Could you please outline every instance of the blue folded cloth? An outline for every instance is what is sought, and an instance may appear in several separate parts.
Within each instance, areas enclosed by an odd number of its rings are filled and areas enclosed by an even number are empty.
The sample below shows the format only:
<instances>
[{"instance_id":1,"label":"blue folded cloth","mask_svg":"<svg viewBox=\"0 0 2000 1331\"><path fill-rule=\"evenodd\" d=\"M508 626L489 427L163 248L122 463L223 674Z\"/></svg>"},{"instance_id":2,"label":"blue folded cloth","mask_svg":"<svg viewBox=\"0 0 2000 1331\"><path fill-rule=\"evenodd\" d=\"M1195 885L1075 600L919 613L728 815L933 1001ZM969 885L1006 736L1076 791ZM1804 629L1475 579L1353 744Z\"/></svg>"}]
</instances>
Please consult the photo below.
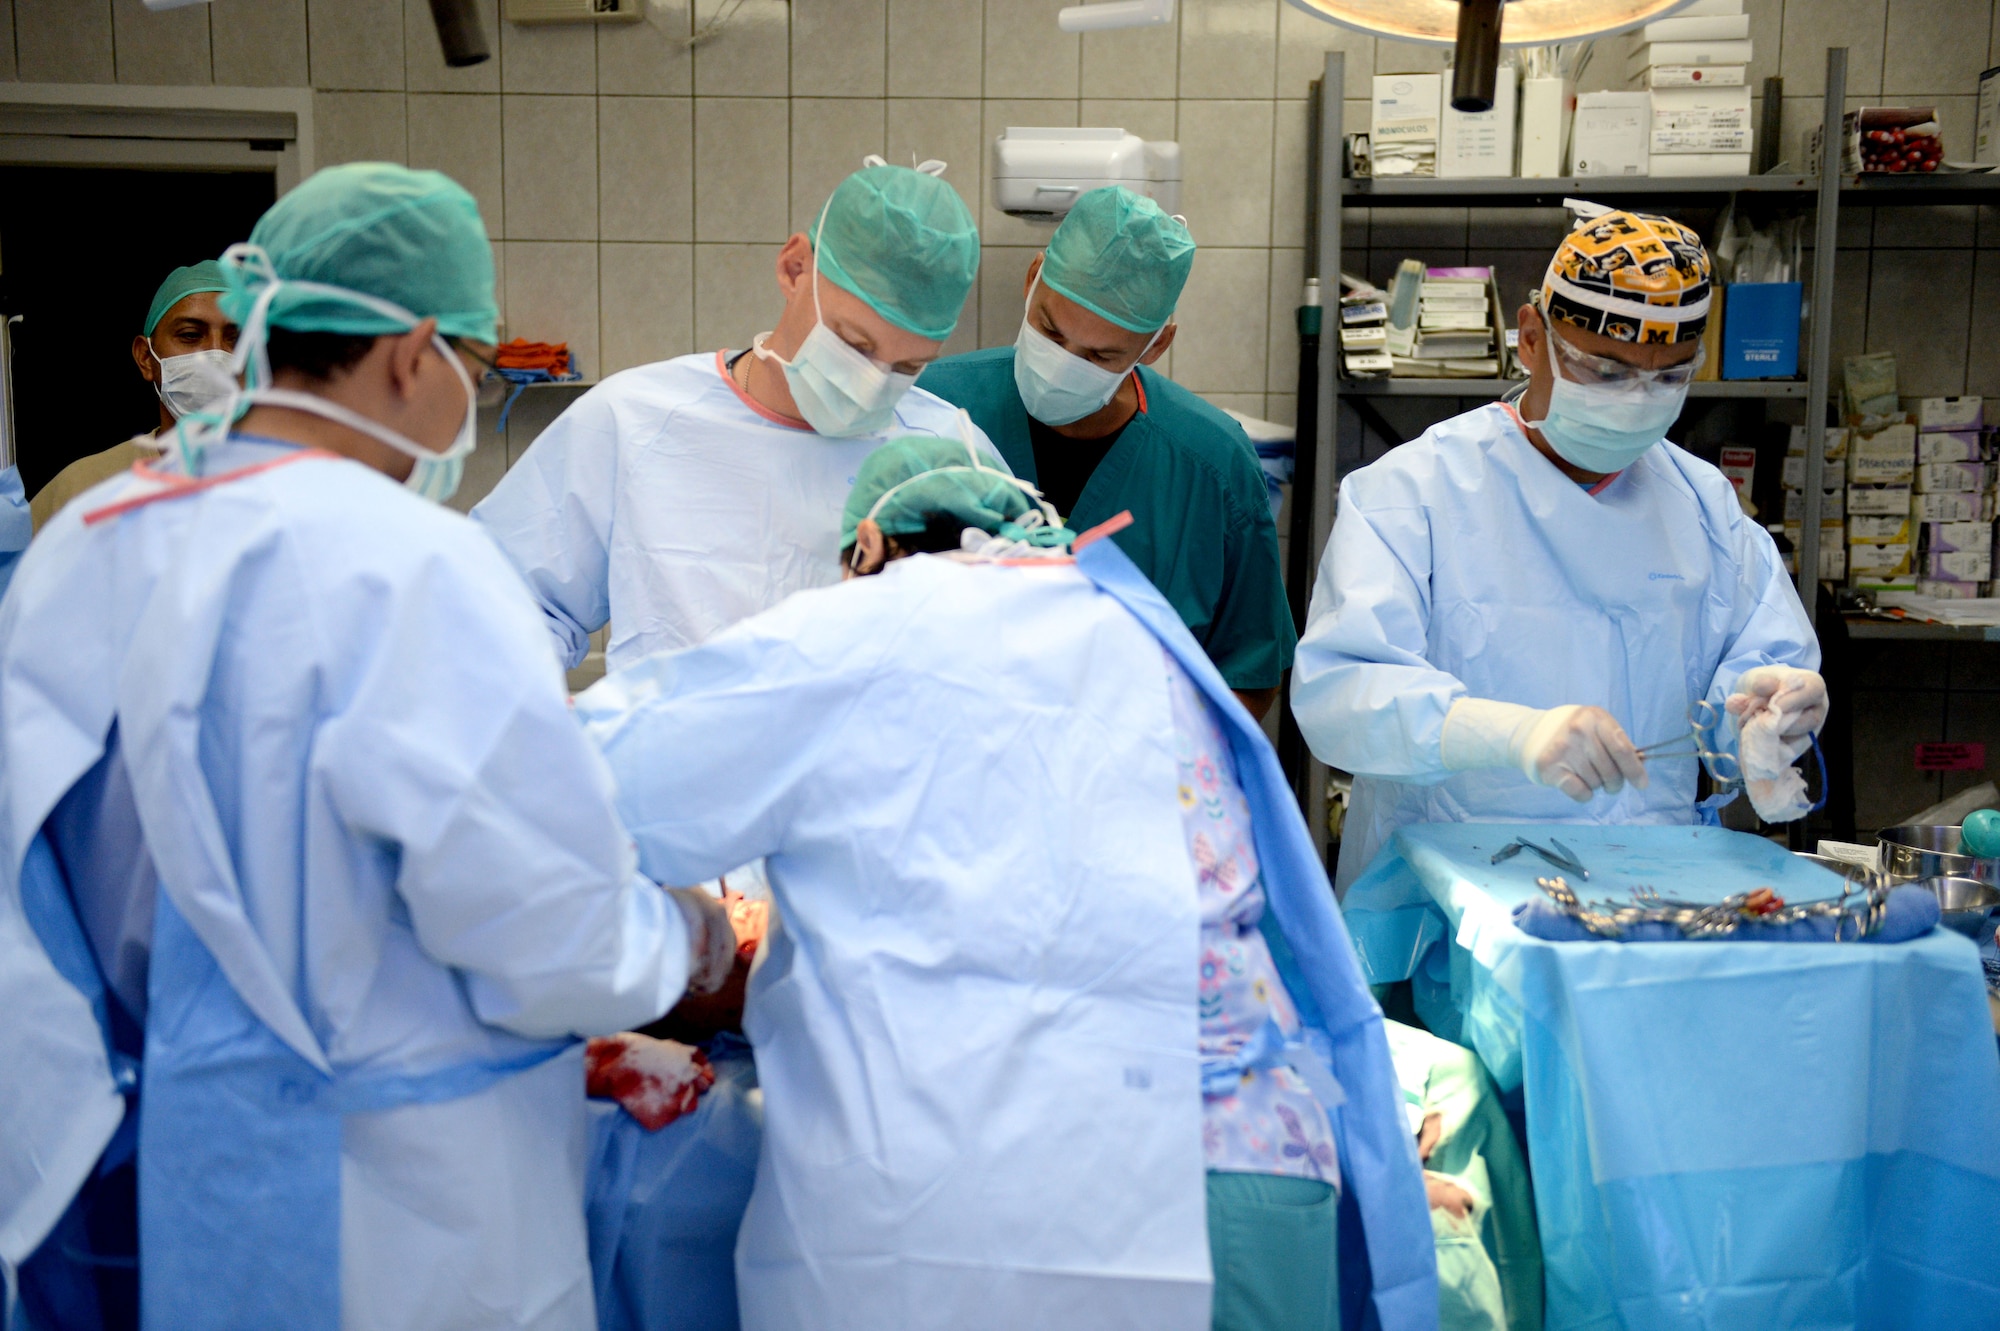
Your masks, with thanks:
<instances>
[{"instance_id":1,"label":"blue folded cloth","mask_svg":"<svg viewBox=\"0 0 2000 1331\"><path fill-rule=\"evenodd\" d=\"M1618 939L1604 939L1590 932L1582 923L1547 899L1539 898L1518 904L1511 913L1515 925L1528 935L1548 941L1603 941L1626 942L1687 941L1675 926L1654 921L1629 925ZM1902 886L1889 893L1880 929L1860 941L1886 943L1906 941L1928 932L1941 918L1937 896L1922 887ZM1693 941L1835 942L1836 921L1829 917L1814 917L1785 924L1748 923L1736 933L1720 939ZM1851 938L1852 923L1840 927L1843 939Z\"/></svg>"}]
</instances>

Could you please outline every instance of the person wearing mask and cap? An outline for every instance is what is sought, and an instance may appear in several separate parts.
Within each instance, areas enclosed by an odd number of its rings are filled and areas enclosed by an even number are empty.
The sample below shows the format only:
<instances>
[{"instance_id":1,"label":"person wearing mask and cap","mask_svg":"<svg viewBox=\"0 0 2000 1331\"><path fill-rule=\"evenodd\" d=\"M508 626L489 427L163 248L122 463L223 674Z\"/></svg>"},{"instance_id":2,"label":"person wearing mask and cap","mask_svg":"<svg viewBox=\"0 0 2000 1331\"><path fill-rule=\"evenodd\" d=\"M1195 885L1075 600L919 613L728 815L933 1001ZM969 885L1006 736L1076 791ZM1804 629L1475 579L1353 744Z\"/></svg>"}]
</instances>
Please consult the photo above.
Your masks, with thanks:
<instances>
[{"instance_id":1,"label":"person wearing mask and cap","mask_svg":"<svg viewBox=\"0 0 2000 1331\"><path fill-rule=\"evenodd\" d=\"M1027 272L1023 323L1015 345L940 360L922 374L919 385L968 411L1017 474L1036 483L1071 525L1083 530L1128 510L1135 520L1114 538L1174 607L1241 701L1261 718L1271 705L1296 644L1265 481L1252 446L1233 419L1150 368L1176 339L1175 310L1197 250L1185 226L1149 199L1114 185L1082 194Z\"/></svg>"},{"instance_id":2,"label":"person wearing mask and cap","mask_svg":"<svg viewBox=\"0 0 2000 1331\"><path fill-rule=\"evenodd\" d=\"M699 892L665 892L638 875L604 762L577 727L537 609L504 559L469 521L443 507L475 442L474 378L497 336L491 247L471 196L442 174L360 162L319 172L280 199L222 262L244 384L202 429L178 424L167 456L80 495L33 544L0 611L0 1011L0 1247L35 1325L88 1325L114 1299L150 1328L594 1328L585 1232L584 1035L643 1023L727 976L736 943L722 908Z\"/></svg>"},{"instance_id":3,"label":"person wearing mask and cap","mask_svg":"<svg viewBox=\"0 0 2000 1331\"><path fill-rule=\"evenodd\" d=\"M773 331L756 335L748 350L705 352L623 371L589 391L547 428L473 513L533 589L565 665L582 662L591 633L610 623L607 664L614 669L661 650L688 646L801 590L838 580L838 514L859 463L889 432L956 436L957 412L912 384L950 337L977 273L979 242L973 220L934 162L919 171L871 160L834 189L809 230L791 236L776 257L776 282L785 305Z\"/></svg>"},{"instance_id":4,"label":"person wearing mask and cap","mask_svg":"<svg viewBox=\"0 0 2000 1331\"><path fill-rule=\"evenodd\" d=\"M158 429L70 463L38 491L30 506L36 531L75 496L140 461L156 458L166 443L166 434L179 419L214 406L234 387L231 363L239 327L222 314L217 298L225 289L221 266L213 259L172 270L153 296L141 333L132 338L131 355L141 377L151 386L158 400Z\"/></svg>"},{"instance_id":5,"label":"person wearing mask and cap","mask_svg":"<svg viewBox=\"0 0 2000 1331\"><path fill-rule=\"evenodd\" d=\"M1519 310L1520 356L1531 378L1513 397L1447 420L1342 481L1334 531L1322 558L1292 684L1292 708L1315 755L1356 777L1336 881L1344 892L1400 825L1440 821L1688 824L1715 814L1697 808L1694 763L1644 764L1634 744L1687 735L1694 704L1711 703L1727 718L1706 739L1734 753L1738 729L1769 709L1789 761L1807 748L1827 709L1816 638L1770 535L1743 513L1728 480L1667 439L1698 366L1711 297L1711 260L1696 232L1664 216L1593 209L1557 247L1537 296Z\"/></svg>"}]
</instances>

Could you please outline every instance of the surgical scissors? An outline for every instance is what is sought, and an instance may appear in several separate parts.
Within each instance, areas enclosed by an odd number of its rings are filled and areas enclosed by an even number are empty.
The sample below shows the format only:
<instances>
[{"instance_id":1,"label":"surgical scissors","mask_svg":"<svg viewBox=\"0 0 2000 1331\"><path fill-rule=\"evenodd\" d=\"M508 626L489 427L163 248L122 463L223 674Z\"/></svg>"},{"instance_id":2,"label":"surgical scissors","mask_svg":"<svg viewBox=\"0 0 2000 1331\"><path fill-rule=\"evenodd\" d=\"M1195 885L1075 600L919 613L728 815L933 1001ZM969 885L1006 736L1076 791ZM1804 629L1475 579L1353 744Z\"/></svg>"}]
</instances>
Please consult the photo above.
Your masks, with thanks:
<instances>
[{"instance_id":1,"label":"surgical scissors","mask_svg":"<svg viewBox=\"0 0 2000 1331\"><path fill-rule=\"evenodd\" d=\"M1641 760L1693 758L1705 762L1712 778L1724 789L1739 787L1742 781L1740 766L1734 754L1713 748L1705 735L1712 735L1722 723L1724 713L1712 703L1704 699L1695 702L1688 710L1690 731L1635 750ZM1671 748L1682 743L1691 746L1683 749Z\"/></svg>"}]
</instances>

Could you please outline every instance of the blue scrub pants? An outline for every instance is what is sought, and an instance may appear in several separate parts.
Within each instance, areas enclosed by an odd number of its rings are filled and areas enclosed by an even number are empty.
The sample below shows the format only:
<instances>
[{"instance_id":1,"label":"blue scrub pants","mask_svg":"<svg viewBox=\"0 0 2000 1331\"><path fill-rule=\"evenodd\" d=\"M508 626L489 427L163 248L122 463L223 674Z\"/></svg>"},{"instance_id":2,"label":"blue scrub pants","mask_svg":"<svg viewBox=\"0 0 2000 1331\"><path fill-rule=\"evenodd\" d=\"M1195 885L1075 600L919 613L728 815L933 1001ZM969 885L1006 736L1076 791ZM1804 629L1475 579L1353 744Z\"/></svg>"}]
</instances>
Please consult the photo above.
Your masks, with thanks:
<instances>
[{"instance_id":1,"label":"blue scrub pants","mask_svg":"<svg viewBox=\"0 0 2000 1331\"><path fill-rule=\"evenodd\" d=\"M1298 1177L1212 1171L1207 1174L1207 1220L1214 1278L1213 1331L1340 1331L1336 1237L1338 1195L1328 1183Z\"/></svg>"}]
</instances>

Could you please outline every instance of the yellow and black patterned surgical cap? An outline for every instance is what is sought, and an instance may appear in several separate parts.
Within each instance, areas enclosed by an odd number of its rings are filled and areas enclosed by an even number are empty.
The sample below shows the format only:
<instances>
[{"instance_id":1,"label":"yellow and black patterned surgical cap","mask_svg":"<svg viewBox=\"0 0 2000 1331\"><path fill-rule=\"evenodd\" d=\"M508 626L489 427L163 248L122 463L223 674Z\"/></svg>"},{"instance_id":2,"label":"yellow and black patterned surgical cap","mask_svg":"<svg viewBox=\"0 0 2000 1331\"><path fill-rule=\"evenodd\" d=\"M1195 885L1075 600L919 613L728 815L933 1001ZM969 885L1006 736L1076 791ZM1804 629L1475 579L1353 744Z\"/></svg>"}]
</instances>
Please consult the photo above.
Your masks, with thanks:
<instances>
[{"instance_id":1,"label":"yellow and black patterned surgical cap","mask_svg":"<svg viewBox=\"0 0 2000 1331\"><path fill-rule=\"evenodd\" d=\"M1710 308L1712 264L1698 233L1666 216L1612 210L1579 221L1558 248L1548 268L1540 294L1542 311L1551 322L1631 343L1683 343L1701 338Z\"/></svg>"}]
</instances>

